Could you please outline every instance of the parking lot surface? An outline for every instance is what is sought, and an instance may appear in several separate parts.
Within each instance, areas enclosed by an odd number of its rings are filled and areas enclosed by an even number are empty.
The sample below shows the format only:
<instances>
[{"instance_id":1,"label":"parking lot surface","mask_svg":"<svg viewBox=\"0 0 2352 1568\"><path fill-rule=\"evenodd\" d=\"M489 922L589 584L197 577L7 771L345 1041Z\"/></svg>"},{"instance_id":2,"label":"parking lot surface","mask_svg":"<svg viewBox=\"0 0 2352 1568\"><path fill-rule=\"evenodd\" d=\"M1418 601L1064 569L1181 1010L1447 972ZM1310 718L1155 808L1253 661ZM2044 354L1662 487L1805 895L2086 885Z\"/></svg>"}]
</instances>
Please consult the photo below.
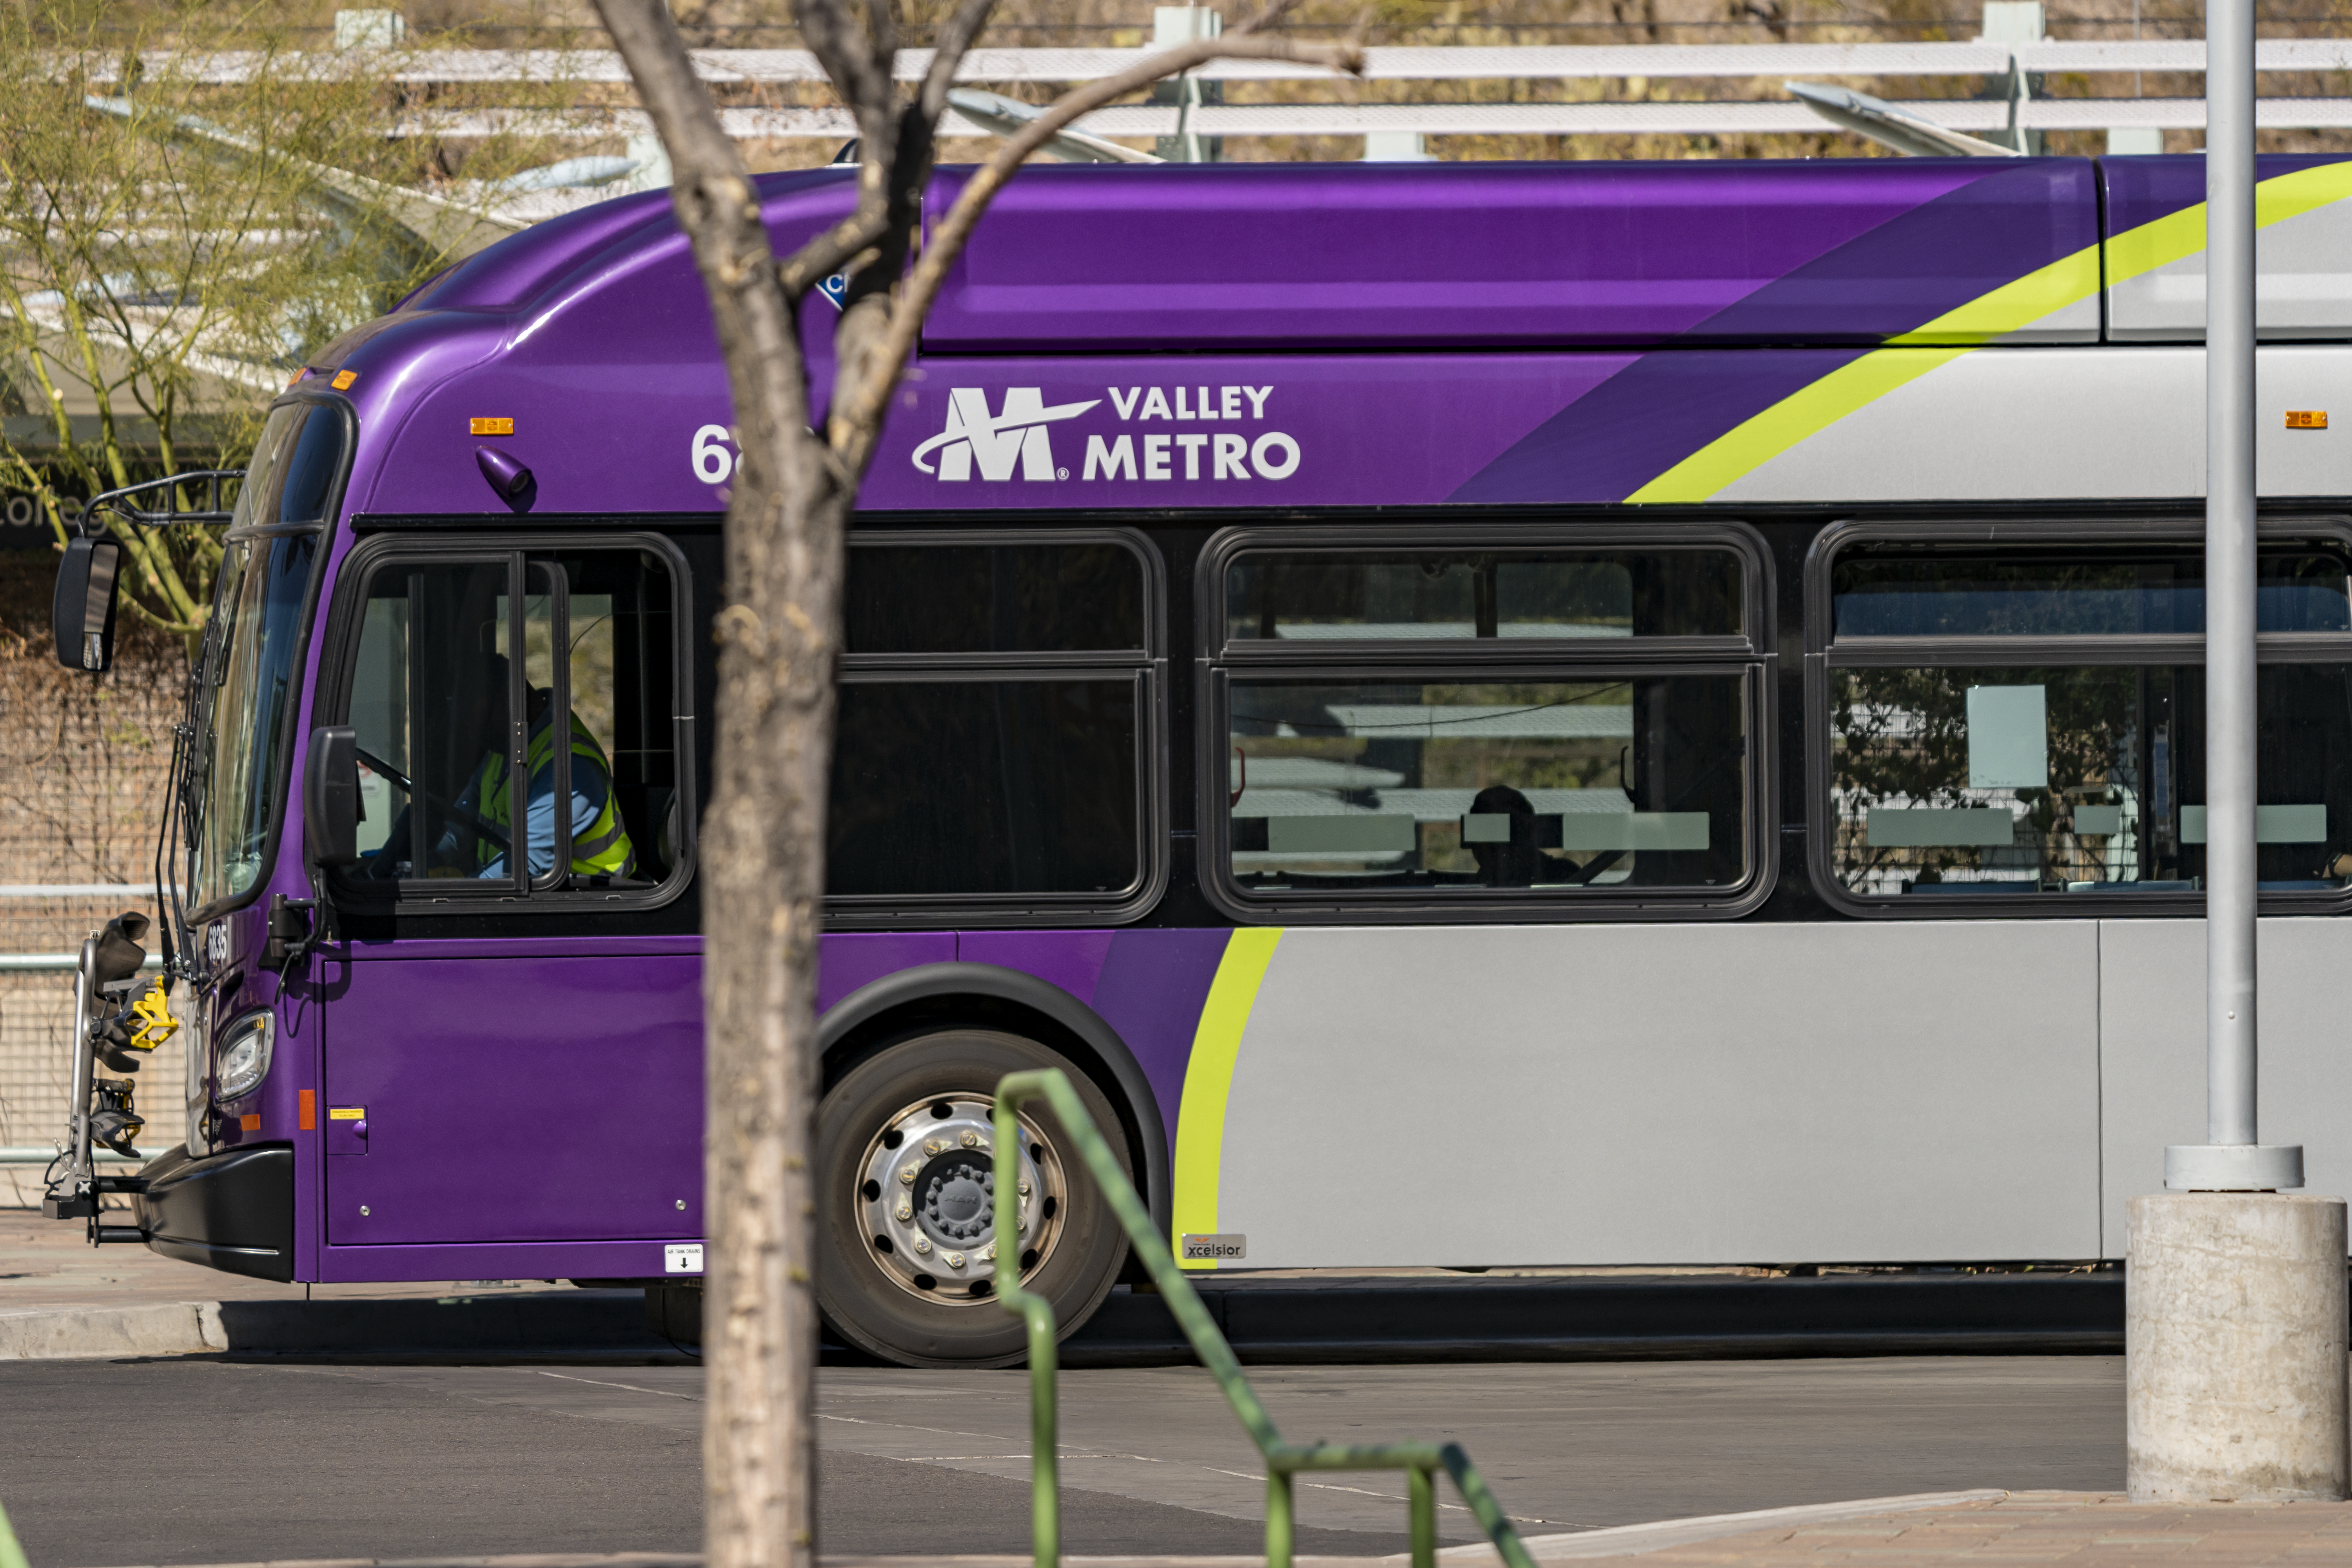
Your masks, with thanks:
<instances>
[{"instance_id":1,"label":"parking lot surface","mask_svg":"<svg viewBox=\"0 0 2352 1568\"><path fill-rule=\"evenodd\" d=\"M702 1371L694 1367L283 1364L189 1359L0 1363L0 1478L30 1559L44 1568L571 1552L698 1551ZM2109 1490L2122 1484L2122 1369L2119 1358L2052 1357L1257 1369L1252 1377L1289 1438L1451 1438L1465 1443L1507 1509L1530 1534L1837 1500L1984 1488ZM1023 1553L1029 1548L1026 1373L829 1369L820 1377L821 1548L830 1555ZM1262 1549L1263 1470L1204 1372L1168 1368L1066 1373L1062 1379L1066 1550L1074 1553L1248 1553ZM1299 1489L1302 1553L1366 1555L1403 1550L1403 1501L1394 1476L1327 1476ZM1444 1508L1440 1527L1449 1543L1475 1537L1466 1512Z\"/></svg>"}]
</instances>

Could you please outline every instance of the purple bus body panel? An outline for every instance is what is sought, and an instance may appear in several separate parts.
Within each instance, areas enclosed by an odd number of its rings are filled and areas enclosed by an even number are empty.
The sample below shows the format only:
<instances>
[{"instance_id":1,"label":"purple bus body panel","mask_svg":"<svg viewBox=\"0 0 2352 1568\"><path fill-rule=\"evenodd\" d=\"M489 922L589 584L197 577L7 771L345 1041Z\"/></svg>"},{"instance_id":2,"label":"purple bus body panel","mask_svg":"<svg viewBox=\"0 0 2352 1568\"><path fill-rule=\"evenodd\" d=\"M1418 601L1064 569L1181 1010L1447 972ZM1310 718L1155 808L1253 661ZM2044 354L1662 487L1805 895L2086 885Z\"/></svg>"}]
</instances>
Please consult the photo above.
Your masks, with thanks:
<instances>
[{"instance_id":1,"label":"purple bus body panel","mask_svg":"<svg viewBox=\"0 0 2352 1568\"><path fill-rule=\"evenodd\" d=\"M318 1272L297 1276L326 1283L417 1280L522 1280L590 1279L642 1279L666 1273L665 1241L650 1239L560 1243L502 1243L468 1245L331 1247L320 1249Z\"/></svg>"},{"instance_id":2,"label":"purple bus body panel","mask_svg":"<svg viewBox=\"0 0 2352 1568\"><path fill-rule=\"evenodd\" d=\"M821 938L817 1011L821 1016L855 991L878 979L917 965L954 962L957 956L957 936L951 931L900 932L831 933Z\"/></svg>"},{"instance_id":3,"label":"purple bus body panel","mask_svg":"<svg viewBox=\"0 0 2352 1568\"><path fill-rule=\"evenodd\" d=\"M656 1271L660 1242L700 1236L702 1089L699 956L687 952L557 958L472 943L473 957L392 956L382 947L329 970L330 1024L315 1146L323 1149L328 1279L638 1276ZM1131 1049L1151 1086L1172 1152L1183 1077L1200 1010L1229 937L1223 930L830 933L820 943L820 1009L892 973L955 960L1012 968L1053 984L1097 1011ZM517 997L564 996L551 1029L537 1035L512 1027ZM336 1109L364 1110L365 1133L331 1116Z\"/></svg>"},{"instance_id":4,"label":"purple bus body panel","mask_svg":"<svg viewBox=\"0 0 2352 1568\"><path fill-rule=\"evenodd\" d=\"M700 965L697 958L505 959L489 943L476 960L364 960L331 965L321 1128L334 1127L334 1110L364 1111L365 1136L329 1142L325 1177L329 1236L335 1247L699 1237L702 1208Z\"/></svg>"},{"instance_id":5,"label":"purple bus body panel","mask_svg":"<svg viewBox=\"0 0 2352 1568\"><path fill-rule=\"evenodd\" d=\"M923 334L927 350L956 352L1130 348L1178 340L1195 349L1423 343L1480 346L1786 341L1792 331L1815 342L1872 333L1846 300L1819 297L1769 322L1738 317L1726 307L1940 199L1974 193L1975 227L1996 237L2025 230L2047 209L2070 212L2085 245L2096 222L2087 161L2046 160L2024 169L1970 159L1757 163L1686 162L1444 165L1292 164L1027 170L999 196L950 274ZM1876 277L1898 297L1955 271L1948 257ZM942 172L926 212L941 214L968 172ZM1988 272L1977 293L2019 275Z\"/></svg>"},{"instance_id":6,"label":"purple bus body panel","mask_svg":"<svg viewBox=\"0 0 2352 1568\"><path fill-rule=\"evenodd\" d=\"M1204 1003L1232 933L1224 930L1172 929L1118 931L1098 974L1095 1009L1129 1046L1152 1086L1169 1141L1172 1165L1185 1072Z\"/></svg>"},{"instance_id":7,"label":"purple bus body panel","mask_svg":"<svg viewBox=\"0 0 2352 1568\"><path fill-rule=\"evenodd\" d=\"M1114 939L1113 931L962 931L957 938L959 961L1019 970L1054 984L1085 1005L1094 1003L1097 982Z\"/></svg>"}]
</instances>

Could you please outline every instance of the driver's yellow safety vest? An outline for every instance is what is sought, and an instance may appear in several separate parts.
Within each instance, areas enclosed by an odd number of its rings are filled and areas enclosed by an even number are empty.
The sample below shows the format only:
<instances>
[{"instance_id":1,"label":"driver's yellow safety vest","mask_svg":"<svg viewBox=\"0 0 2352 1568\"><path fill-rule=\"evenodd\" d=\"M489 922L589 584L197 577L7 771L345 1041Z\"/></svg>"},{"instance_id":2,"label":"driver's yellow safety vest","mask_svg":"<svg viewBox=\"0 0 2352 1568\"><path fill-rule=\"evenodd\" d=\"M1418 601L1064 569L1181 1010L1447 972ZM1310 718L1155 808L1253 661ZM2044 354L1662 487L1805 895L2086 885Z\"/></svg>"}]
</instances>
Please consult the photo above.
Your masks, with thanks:
<instances>
[{"instance_id":1,"label":"driver's yellow safety vest","mask_svg":"<svg viewBox=\"0 0 2352 1568\"><path fill-rule=\"evenodd\" d=\"M575 826L572 847L571 872L578 876L606 874L620 877L633 876L636 868L633 846L618 812L608 762L593 736L576 714L571 716L572 767L577 771L584 763L604 782L604 804L590 823ZM511 801L506 756L500 753L485 771L480 794L482 820L513 837L509 822ZM526 752L526 778L535 779L543 769L551 769L555 741L551 721L536 727ZM481 862L487 866L504 851L486 837L480 843ZM526 844L520 847L527 864L530 853Z\"/></svg>"}]
</instances>

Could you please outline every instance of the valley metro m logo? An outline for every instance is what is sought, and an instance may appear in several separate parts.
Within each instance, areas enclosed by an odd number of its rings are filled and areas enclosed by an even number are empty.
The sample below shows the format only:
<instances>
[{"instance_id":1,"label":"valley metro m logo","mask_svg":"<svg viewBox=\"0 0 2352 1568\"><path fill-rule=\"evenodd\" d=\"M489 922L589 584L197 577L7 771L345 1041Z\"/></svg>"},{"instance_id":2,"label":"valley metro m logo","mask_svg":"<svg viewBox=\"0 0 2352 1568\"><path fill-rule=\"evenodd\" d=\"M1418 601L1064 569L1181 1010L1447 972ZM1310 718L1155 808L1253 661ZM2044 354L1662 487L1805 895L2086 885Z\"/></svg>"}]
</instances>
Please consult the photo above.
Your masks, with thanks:
<instances>
[{"instance_id":1,"label":"valley metro m logo","mask_svg":"<svg viewBox=\"0 0 2352 1568\"><path fill-rule=\"evenodd\" d=\"M946 430L920 444L911 455L915 467L928 474L935 471L924 459L935 450L940 451L937 477L942 481L969 481L976 456L982 479L993 481L1011 480L1017 458L1024 480L1053 481L1058 475L1045 426L1077 416L1098 405L1100 399L1045 407L1039 387L1010 387L1004 390L1003 414L991 417L984 388L951 388Z\"/></svg>"}]
</instances>

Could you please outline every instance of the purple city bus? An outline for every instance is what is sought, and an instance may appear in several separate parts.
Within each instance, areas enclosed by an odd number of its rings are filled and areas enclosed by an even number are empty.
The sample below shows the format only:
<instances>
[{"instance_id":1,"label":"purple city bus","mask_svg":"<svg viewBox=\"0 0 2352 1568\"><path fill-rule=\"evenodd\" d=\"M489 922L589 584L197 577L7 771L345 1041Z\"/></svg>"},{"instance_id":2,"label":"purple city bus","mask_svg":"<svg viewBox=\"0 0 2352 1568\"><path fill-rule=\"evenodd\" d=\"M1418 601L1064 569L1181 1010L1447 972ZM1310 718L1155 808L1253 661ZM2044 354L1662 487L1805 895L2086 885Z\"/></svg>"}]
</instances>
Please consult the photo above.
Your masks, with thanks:
<instances>
[{"instance_id":1,"label":"purple city bus","mask_svg":"<svg viewBox=\"0 0 2352 1568\"><path fill-rule=\"evenodd\" d=\"M956 267L896 400L851 542L822 971L821 1300L832 1329L877 1356L926 1366L1013 1362L1021 1328L989 1300L990 1089L1009 1068L1067 1068L1190 1268L2008 1262L2118 1257L2124 1205L2202 1124L2202 160L2147 158L1034 168L1010 185ZM187 1046L184 1142L129 1179L92 1172L89 1126L129 1102L114 1016L133 990L135 919L87 948L74 1143L50 1209L170 1256L279 1281L520 1278L690 1283L704 1236L698 819L709 786L730 407L702 289L663 194L596 205L496 244L307 361L246 468L172 786L166 970ZM2352 161L2263 160L2261 746L2265 1134L2310 1150L2315 1187L2352 1185L2352 1065L2329 983L2352 949ZM1120 1279L1126 1247L1049 1119L1022 1152L1024 1268L1075 1330ZM105 667L115 546L97 532L68 552L58 635L67 663ZM852 170L760 181L780 250L849 209ZM803 307L823 403L833 305ZM100 1224L95 1194L134 1191L136 1226Z\"/></svg>"}]
</instances>

